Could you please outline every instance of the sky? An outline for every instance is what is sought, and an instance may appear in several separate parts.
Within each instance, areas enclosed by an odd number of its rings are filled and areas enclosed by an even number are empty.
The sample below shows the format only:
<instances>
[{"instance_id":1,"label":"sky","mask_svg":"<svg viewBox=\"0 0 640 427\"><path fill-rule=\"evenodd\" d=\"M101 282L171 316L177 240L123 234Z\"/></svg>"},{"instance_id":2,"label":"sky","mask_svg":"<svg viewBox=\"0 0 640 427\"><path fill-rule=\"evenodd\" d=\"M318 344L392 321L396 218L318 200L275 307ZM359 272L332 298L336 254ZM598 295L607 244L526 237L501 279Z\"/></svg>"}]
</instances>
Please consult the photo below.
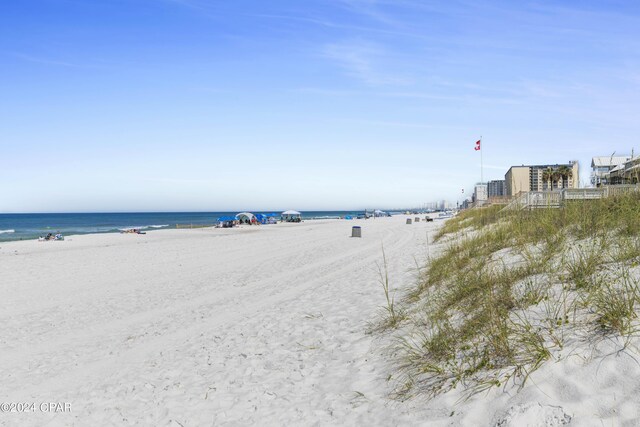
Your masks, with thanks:
<instances>
[{"instance_id":1,"label":"sky","mask_svg":"<svg viewBox=\"0 0 640 427\"><path fill-rule=\"evenodd\" d=\"M631 153L640 131L640 3L627 1L385 0L22 0L0 3L0 212L220 211L285 209L316 210L410 207L437 200L461 201L481 178L480 154L472 148L481 136L485 180L501 179L511 165L580 162L580 182L588 184L591 156Z\"/></svg>"}]
</instances>

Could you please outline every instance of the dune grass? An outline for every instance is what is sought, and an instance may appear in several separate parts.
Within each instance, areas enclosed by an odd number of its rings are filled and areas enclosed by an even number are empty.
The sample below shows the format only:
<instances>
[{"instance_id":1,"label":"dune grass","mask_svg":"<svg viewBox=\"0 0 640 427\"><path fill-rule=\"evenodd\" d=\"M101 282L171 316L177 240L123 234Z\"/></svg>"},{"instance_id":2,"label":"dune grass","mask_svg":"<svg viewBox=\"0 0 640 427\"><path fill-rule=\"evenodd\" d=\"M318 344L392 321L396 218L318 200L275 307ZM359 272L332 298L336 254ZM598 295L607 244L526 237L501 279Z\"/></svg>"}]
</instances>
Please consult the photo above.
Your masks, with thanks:
<instances>
[{"instance_id":1,"label":"dune grass","mask_svg":"<svg viewBox=\"0 0 640 427\"><path fill-rule=\"evenodd\" d=\"M394 309L403 311L402 320L394 318L390 310L391 326L401 328L397 396L403 399L418 395L434 396L461 385L471 394L509 383L523 385L531 373L548 360L560 357L568 337L585 332L594 337L621 337L624 347L640 330L636 311L640 302L640 290L636 268L640 255L640 195L630 194L607 199L570 202L563 209L510 210L494 207L466 211L446 223L435 237L442 249L421 272L418 283Z\"/></svg>"},{"instance_id":2,"label":"dune grass","mask_svg":"<svg viewBox=\"0 0 640 427\"><path fill-rule=\"evenodd\" d=\"M383 246L382 248L382 256L383 258L382 265L378 265L378 270L380 277L380 281L386 300L386 304L384 308L385 314L382 321L377 329L396 328L404 318L404 311L398 308L395 301L395 295L390 289L390 282L389 278L387 257Z\"/></svg>"}]
</instances>

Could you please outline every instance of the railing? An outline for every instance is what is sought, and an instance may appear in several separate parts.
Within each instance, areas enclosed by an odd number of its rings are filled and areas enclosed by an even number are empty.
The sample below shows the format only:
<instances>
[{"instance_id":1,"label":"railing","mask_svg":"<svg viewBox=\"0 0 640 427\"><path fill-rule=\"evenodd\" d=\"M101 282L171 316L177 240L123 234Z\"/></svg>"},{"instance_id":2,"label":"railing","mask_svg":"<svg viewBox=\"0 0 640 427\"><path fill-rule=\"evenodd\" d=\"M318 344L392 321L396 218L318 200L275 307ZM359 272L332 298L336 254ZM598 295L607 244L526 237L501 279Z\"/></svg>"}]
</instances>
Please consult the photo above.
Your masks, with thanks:
<instances>
[{"instance_id":1,"label":"railing","mask_svg":"<svg viewBox=\"0 0 640 427\"><path fill-rule=\"evenodd\" d=\"M617 196L634 192L640 191L640 185L614 185L612 186L608 186L604 187L606 193L606 197Z\"/></svg>"},{"instance_id":2,"label":"railing","mask_svg":"<svg viewBox=\"0 0 640 427\"><path fill-rule=\"evenodd\" d=\"M506 205L510 203L512 199L512 197L508 196L490 196L488 199L488 203L493 204L502 204Z\"/></svg>"},{"instance_id":3,"label":"railing","mask_svg":"<svg viewBox=\"0 0 640 427\"><path fill-rule=\"evenodd\" d=\"M513 199L505 208L506 209L543 208L554 207L559 207L562 203L562 191L536 191L534 192L522 192L517 195Z\"/></svg>"},{"instance_id":4,"label":"railing","mask_svg":"<svg viewBox=\"0 0 640 427\"><path fill-rule=\"evenodd\" d=\"M606 197L606 192L604 188L590 188L586 189L566 189L562 190L563 194L563 200L579 200L598 199Z\"/></svg>"},{"instance_id":5,"label":"railing","mask_svg":"<svg viewBox=\"0 0 640 427\"><path fill-rule=\"evenodd\" d=\"M529 192L523 195L525 205L530 208L537 208L558 207L562 204L562 192L558 191L544 191L542 192Z\"/></svg>"},{"instance_id":6,"label":"railing","mask_svg":"<svg viewBox=\"0 0 640 427\"><path fill-rule=\"evenodd\" d=\"M640 191L640 185L617 185L598 188L572 189L567 189L548 191L540 191L522 192L515 196L509 204L503 209L508 209L557 208L561 207L566 201L573 200L593 200L621 195Z\"/></svg>"}]
</instances>

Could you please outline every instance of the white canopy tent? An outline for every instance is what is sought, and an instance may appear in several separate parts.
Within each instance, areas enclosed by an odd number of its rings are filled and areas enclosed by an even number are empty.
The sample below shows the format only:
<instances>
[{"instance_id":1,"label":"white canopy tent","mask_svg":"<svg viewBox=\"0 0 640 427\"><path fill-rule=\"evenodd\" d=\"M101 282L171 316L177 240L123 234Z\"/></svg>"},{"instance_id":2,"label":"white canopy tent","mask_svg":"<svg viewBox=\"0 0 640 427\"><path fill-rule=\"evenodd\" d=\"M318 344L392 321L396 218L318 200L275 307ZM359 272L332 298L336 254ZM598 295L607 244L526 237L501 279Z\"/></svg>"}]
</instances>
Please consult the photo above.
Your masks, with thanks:
<instances>
[{"instance_id":1,"label":"white canopy tent","mask_svg":"<svg viewBox=\"0 0 640 427\"><path fill-rule=\"evenodd\" d=\"M301 220L301 213L297 211L293 210L289 210L282 212L281 217L283 221L290 222L300 222Z\"/></svg>"},{"instance_id":2,"label":"white canopy tent","mask_svg":"<svg viewBox=\"0 0 640 427\"><path fill-rule=\"evenodd\" d=\"M246 221L250 222L255 219L255 215L249 212L240 212L242 213L238 213L235 217L237 217L235 218L242 222Z\"/></svg>"}]
</instances>

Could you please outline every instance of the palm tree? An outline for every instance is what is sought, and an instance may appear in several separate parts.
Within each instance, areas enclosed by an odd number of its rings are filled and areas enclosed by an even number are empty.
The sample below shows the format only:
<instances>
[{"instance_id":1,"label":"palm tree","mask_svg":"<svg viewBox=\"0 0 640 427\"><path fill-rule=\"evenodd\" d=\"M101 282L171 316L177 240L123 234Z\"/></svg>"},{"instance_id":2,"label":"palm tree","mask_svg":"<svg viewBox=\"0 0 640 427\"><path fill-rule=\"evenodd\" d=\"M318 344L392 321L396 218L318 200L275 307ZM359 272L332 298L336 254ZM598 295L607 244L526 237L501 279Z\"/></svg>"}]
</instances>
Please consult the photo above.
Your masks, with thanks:
<instances>
[{"instance_id":1,"label":"palm tree","mask_svg":"<svg viewBox=\"0 0 640 427\"><path fill-rule=\"evenodd\" d=\"M558 184L562 185L562 175L559 170L560 169L554 169L553 176L554 181L556 190L558 187L559 189Z\"/></svg>"},{"instance_id":2,"label":"palm tree","mask_svg":"<svg viewBox=\"0 0 640 427\"><path fill-rule=\"evenodd\" d=\"M543 170L542 175L543 181L547 182L547 189L552 190L552 181L554 176L554 172L552 168L551 167L547 167L547 168Z\"/></svg>"},{"instance_id":3,"label":"palm tree","mask_svg":"<svg viewBox=\"0 0 640 427\"><path fill-rule=\"evenodd\" d=\"M560 178L561 180L562 178L562 188L567 188L568 186L568 182L569 178L572 178L573 172L571 168L565 165L558 167L558 174ZM566 187L565 184L565 178L566 180Z\"/></svg>"}]
</instances>

